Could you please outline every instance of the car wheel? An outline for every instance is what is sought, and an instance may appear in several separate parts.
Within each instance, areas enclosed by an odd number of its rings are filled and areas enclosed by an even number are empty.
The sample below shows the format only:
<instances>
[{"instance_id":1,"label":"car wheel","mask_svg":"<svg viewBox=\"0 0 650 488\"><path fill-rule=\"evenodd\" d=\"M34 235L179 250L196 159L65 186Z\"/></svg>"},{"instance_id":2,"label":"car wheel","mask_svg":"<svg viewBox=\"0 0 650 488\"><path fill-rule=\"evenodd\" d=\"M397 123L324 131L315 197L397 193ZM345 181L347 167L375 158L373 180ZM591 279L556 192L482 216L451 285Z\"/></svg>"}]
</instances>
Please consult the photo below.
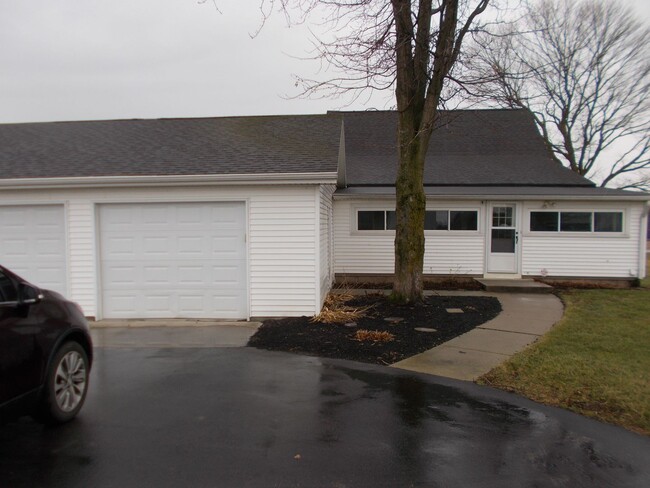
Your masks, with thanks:
<instances>
[{"instance_id":1,"label":"car wheel","mask_svg":"<svg viewBox=\"0 0 650 488\"><path fill-rule=\"evenodd\" d=\"M41 404L36 419L49 424L65 423L75 417L84 404L89 382L89 367L87 355L82 346L76 342L67 342L59 349L55 355L47 375Z\"/></svg>"}]
</instances>

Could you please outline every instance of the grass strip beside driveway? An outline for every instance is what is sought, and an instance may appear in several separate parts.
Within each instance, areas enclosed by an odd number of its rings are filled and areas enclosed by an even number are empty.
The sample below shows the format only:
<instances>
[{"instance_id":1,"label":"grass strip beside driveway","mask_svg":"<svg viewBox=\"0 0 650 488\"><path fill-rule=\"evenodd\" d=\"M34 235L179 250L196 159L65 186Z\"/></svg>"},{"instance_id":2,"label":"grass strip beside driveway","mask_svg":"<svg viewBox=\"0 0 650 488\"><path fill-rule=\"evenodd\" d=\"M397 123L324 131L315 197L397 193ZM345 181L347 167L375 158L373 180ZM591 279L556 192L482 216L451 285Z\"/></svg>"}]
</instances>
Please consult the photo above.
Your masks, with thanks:
<instances>
[{"instance_id":1,"label":"grass strip beside driveway","mask_svg":"<svg viewBox=\"0 0 650 488\"><path fill-rule=\"evenodd\" d=\"M615 424L650 436L650 289L644 287L630 290L572 290L560 294L566 306L564 318L538 342L480 378L479 383L515 392L542 403L568 409L584 415Z\"/></svg>"}]
</instances>

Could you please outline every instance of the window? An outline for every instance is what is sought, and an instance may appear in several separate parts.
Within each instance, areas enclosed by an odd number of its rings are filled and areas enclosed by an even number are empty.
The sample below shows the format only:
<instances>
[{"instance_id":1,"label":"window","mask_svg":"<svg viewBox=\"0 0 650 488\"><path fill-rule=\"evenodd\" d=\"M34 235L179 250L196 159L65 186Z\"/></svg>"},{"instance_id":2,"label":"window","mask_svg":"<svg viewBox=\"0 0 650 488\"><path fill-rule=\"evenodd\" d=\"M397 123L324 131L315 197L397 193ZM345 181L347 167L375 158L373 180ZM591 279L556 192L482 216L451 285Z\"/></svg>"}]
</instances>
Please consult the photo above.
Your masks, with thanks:
<instances>
[{"instance_id":1,"label":"window","mask_svg":"<svg viewBox=\"0 0 650 488\"><path fill-rule=\"evenodd\" d=\"M560 232L590 232L592 225L592 214L588 212L560 212Z\"/></svg>"},{"instance_id":2,"label":"window","mask_svg":"<svg viewBox=\"0 0 650 488\"><path fill-rule=\"evenodd\" d=\"M358 230L385 230L385 211L358 211Z\"/></svg>"},{"instance_id":3,"label":"window","mask_svg":"<svg viewBox=\"0 0 650 488\"><path fill-rule=\"evenodd\" d=\"M474 231L478 230L478 211L474 210L426 210L425 215L424 230L446 231L450 230L459 231ZM395 230L396 226L396 215L395 211L389 210L359 210L357 213L357 230L362 231L372 231Z\"/></svg>"},{"instance_id":4,"label":"window","mask_svg":"<svg viewBox=\"0 0 650 488\"><path fill-rule=\"evenodd\" d=\"M492 227L513 227L513 207L493 207L492 223Z\"/></svg>"},{"instance_id":5,"label":"window","mask_svg":"<svg viewBox=\"0 0 650 488\"><path fill-rule=\"evenodd\" d=\"M11 280L4 274L0 271L0 303L5 302L16 302L18 298L16 290Z\"/></svg>"},{"instance_id":6,"label":"window","mask_svg":"<svg viewBox=\"0 0 650 488\"><path fill-rule=\"evenodd\" d=\"M475 231L478 229L478 211L450 211L450 230Z\"/></svg>"},{"instance_id":7,"label":"window","mask_svg":"<svg viewBox=\"0 0 650 488\"><path fill-rule=\"evenodd\" d=\"M594 217L594 232L622 232L622 226L623 220L621 212L595 212Z\"/></svg>"},{"instance_id":8,"label":"window","mask_svg":"<svg viewBox=\"0 0 650 488\"><path fill-rule=\"evenodd\" d=\"M449 211L425 211L425 230L448 230L449 224Z\"/></svg>"},{"instance_id":9,"label":"window","mask_svg":"<svg viewBox=\"0 0 650 488\"><path fill-rule=\"evenodd\" d=\"M544 211L530 211L530 232L586 232L609 233L619 233L623 231L623 212L604 212L564 211L560 212Z\"/></svg>"},{"instance_id":10,"label":"window","mask_svg":"<svg viewBox=\"0 0 650 488\"><path fill-rule=\"evenodd\" d=\"M530 231L540 232L538 231L546 232L550 231L554 232L558 230L559 215L558 212L531 212L530 217Z\"/></svg>"}]
</instances>

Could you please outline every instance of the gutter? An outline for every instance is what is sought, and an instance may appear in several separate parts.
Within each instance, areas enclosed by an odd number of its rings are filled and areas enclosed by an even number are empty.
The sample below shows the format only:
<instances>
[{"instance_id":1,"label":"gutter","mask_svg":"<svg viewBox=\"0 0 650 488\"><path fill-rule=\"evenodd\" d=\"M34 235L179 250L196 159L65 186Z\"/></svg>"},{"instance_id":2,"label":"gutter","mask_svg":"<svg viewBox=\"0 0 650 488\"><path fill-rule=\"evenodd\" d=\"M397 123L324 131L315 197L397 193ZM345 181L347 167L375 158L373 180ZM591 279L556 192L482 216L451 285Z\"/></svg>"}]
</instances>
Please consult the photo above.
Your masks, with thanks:
<instances>
[{"instance_id":1,"label":"gutter","mask_svg":"<svg viewBox=\"0 0 650 488\"><path fill-rule=\"evenodd\" d=\"M546 200L591 201L598 200L627 201L648 201L648 195L630 196L602 195L565 195L531 194L526 195L516 194L467 194L463 195L439 194L425 194L426 198L432 200L438 199L443 200L498 200L502 201L507 200ZM379 199L395 198L395 192L384 192L386 193L360 194L342 194L334 193L333 198L337 200Z\"/></svg>"},{"instance_id":2,"label":"gutter","mask_svg":"<svg viewBox=\"0 0 650 488\"><path fill-rule=\"evenodd\" d=\"M184 175L134 176L103 176L81 177L31 178L0 179L0 189L4 190L21 189L53 188L70 188L115 187L170 186L183 185L226 185L249 184L266 185L289 184L335 184L337 180L337 172L319 172L315 173L270 173L242 174Z\"/></svg>"}]
</instances>

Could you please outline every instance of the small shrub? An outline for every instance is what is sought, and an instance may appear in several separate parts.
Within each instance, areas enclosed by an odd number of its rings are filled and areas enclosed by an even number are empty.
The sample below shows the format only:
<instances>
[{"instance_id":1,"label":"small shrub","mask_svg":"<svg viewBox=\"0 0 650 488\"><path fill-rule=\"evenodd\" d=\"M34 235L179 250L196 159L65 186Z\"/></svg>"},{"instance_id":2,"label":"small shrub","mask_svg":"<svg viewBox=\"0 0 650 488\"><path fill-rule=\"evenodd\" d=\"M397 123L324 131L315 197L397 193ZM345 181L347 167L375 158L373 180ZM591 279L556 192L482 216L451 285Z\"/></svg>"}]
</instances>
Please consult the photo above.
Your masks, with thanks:
<instances>
[{"instance_id":1,"label":"small shrub","mask_svg":"<svg viewBox=\"0 0 650 488\"><path fill-rule=\"evenodd\" d=\"M360 329L355 332L354 339L361 342L389 342L393 341L396 337L391 333L386 331L368 330L364 329Z\"/></svg>"},{"instance_id":2,"label":"small shrub","mask_svg":"<svg viewBox=\"0 0 650 488\"><path fill-rule=\"evenodd\" d=\"M364 316L371 306L361 307L351 307L344 304L352 299L353 295L334 293L330 293L327 297L320 313L309 320L312 322L316 322L336 324L341 324L355 321Z\"/></svg>"}]
</instances>

